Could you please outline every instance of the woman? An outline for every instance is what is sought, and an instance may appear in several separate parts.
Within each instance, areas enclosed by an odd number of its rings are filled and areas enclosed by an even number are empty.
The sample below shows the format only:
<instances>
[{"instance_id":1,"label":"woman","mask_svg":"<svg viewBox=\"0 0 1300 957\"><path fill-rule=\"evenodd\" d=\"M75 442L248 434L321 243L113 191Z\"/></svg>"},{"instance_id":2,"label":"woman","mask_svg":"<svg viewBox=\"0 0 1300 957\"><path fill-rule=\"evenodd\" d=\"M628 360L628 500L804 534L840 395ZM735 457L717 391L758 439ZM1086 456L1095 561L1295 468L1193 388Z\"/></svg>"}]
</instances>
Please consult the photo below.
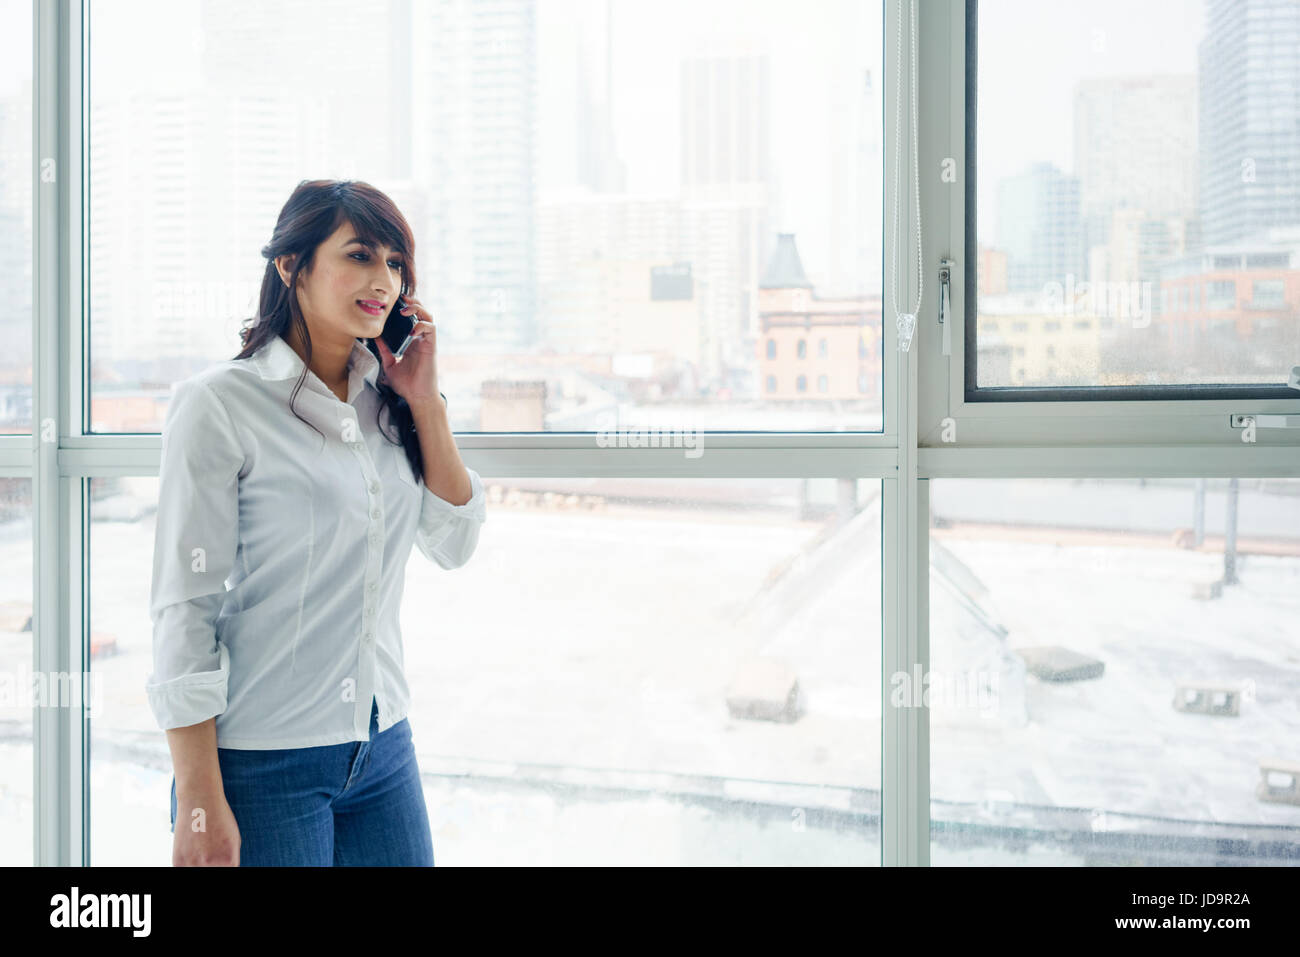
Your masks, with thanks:
<instances>
[{"instance_id":1,"label":"woman","mask_svg":"<svg viewBox=\"0 0 1300 957\"><path fill-rule=\"evenodd\" d=\"M462 566L474 552L486 511L481 479L460 460L437 383L435 328L416 298L413 234L390 198L361 181L301 182L282 210L269 245L257 316L243 330L241 352L176 385L164 426L151 601L154 667L146 686L153 714L166 733L174 764L171 803L174 865L433 865L432 841L407 714L409 702L398 621L404 571L413 544L445 570ZM399 295L419 337L397 361L379 335Z\"/></svg>"}]
</instances>

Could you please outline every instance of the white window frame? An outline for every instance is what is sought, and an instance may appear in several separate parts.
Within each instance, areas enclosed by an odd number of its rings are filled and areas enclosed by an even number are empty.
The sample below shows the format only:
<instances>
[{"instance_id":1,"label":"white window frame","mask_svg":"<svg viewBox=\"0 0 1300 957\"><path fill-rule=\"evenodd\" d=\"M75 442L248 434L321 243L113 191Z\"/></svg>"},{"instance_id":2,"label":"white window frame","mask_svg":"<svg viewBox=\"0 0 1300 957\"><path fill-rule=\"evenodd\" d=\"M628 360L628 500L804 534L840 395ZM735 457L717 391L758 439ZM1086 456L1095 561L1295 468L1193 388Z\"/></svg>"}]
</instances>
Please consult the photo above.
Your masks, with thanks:
<instances>
[{"instance_id":1,"label":"white window frame","mask_svg":"<svg viewBox=\"0 0 1300 957\"><path fill-rule=\"evenodd\" d=\"M1019 449L1028 456L1024 461L1055 460L1071 469L1087 469L1095 449L1129 449L1143 467L1160 468L1159 449L1207 452L1214 467L1239 475L1293 475L1300 456L1300 430L1259 430L1253 444L1243 443L1241 430L1229 424L1234 414L1300 413L1300 391L1292 398L1198 398L1117 401L966 401L966 306L968 286L966 246L967 152L976 132L967 128L966 104L967 12L974 0L928 0L920 5L919 62L927 67L920 78L921 196L927 300L918 321L923 380L921 445L928 449ZM936 307L940 258L953 258L951 356L943 356ZM939 173L945 160L953 161L957 182L942 183ZM956 442L944 442L944 419L954 419ZM1300 363L1299 355L1285 358L1286 367Z\"/></svg>"}]
</instances>

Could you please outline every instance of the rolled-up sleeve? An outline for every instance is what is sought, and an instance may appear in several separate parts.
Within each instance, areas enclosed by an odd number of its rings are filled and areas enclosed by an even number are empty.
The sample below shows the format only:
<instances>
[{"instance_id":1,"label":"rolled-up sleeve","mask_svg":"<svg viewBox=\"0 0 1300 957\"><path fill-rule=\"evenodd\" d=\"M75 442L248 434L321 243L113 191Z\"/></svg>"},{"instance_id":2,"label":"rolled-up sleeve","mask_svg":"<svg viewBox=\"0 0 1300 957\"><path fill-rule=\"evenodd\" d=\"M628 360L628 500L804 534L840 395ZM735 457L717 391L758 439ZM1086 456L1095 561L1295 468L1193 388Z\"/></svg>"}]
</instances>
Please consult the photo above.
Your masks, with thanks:
<instances>
[{"instance_id":1,"label":"rolled-up sleeve","mask_svg":"<svg viewBox=\"0 0 1300 957\"><path fill-rule=\"evenodd\" d=\"M469 560L477 545L481 525L486 521L486 499L480 476L472 469L466 468L471 484L472 493L470 500L461 505L454 505L433 493L425 483L421 482L422 500L416 535L416 542L420 552L446 570L463 566Z\"/></svg>"},{"instance_id":2,"label":"rolled-up sleeve","mask_svg":"<svg viewBox=\"0 0 1300 957\"><path fill-rule=\"evenodd\" d=\"M234 564L238 541L238 487L245 458L232 416L219 396L202 381L185 380L176 387L164 422L150 607L153 630L153 671L145 680L149 703L161 730L189 726L218 715L226 709L229 651L217 636L216 623L225 598L227 581Z\"/></svg>"}]
</instances>

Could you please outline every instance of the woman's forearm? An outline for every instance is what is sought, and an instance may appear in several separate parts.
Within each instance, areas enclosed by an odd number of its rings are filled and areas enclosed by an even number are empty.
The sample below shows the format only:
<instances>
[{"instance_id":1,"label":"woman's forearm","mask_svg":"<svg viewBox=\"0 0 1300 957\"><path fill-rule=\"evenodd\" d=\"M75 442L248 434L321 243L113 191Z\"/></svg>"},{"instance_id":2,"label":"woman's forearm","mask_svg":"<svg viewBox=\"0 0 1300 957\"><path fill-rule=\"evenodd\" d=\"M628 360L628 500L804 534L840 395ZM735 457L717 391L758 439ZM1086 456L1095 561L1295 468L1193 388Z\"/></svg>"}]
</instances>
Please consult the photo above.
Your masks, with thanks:
<instances>
[{"instance_id":1,"label":"woman's forearm","mask_svg":"<svg viewBox=\"0 0 1300 957\"><path fill-rule=\"evenodd\" d=\"M168 729L166 733L171 753L178 796L185 794L201 794L222 793L222 781L218 759L214 717L190 726Z\"/></svg>"},{"instance_id":2,"label":"woman's forearm","mask_svg":"<svg viewBox=\"0 0 1300 957\"><path fill-rule=\"evenodd\" d=\"M473 491L468 474L456 446L445 406L441 398L436 397L429 402L411 406L413 418L420 444L424 474L424 482L433 493L453 505L464 505L470 501Z\"/></svg>"}]
</instances>

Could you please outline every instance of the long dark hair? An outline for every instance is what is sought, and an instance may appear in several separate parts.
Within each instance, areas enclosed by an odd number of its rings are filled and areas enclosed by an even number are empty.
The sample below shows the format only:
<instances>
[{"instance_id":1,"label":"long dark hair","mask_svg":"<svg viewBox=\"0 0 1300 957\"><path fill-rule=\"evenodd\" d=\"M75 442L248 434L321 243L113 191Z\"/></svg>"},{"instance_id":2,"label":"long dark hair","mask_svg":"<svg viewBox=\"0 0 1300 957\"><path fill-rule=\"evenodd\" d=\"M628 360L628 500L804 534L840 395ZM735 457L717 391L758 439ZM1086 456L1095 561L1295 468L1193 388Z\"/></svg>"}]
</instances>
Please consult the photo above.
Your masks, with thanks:
<instances>
[{"instance_id":1,"label":"long dark hair","mask_svg":"<svg viewBox=\"0 0 1300 957\"><path fill-rule=\"evenodd\" d=\"M267 261L260 291L257 314L245 322L240 333L243 348L234 359L247 359L274 336L286 337L292 327L305 345L306 364L290 395L290 410L305 422L292 405L306 377L312 354L312 341L296 295L298 273L310 270L317 248L347 220L355 228L358 237L390 247L404 257L401 296L412 295L416 286L413 234L405 218L387 194L362 181L314 180L300 182L281 210L271 240L260 251ZM376 418L382 435L403 447L418 484L422 479L422 454L408 403L385 382L382 371L375 384L383 401ZM294 257L288 285L281 278L274 260L287 254ZM390 422L398 428L398 437L388 436L379 420L386 406ZM364 340L365 345L383 366L374 340Z\"/></svg>"}]
</instances>

